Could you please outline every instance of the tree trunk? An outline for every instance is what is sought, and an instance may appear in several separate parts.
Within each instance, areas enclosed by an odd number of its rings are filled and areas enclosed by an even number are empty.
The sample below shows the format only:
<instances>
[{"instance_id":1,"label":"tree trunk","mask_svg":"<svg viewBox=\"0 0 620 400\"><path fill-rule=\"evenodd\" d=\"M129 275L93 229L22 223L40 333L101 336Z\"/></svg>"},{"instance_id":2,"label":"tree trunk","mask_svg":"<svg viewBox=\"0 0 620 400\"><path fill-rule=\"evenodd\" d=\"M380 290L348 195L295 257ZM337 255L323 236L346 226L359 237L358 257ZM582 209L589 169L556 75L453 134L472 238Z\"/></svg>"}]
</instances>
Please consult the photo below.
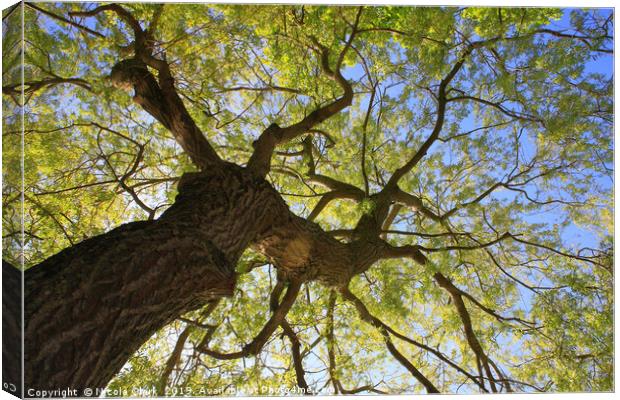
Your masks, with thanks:
<instances>
[{"instance_id":1,"label":"tree trunk","mask_svg":"<svg viewBox=\"0 0 620 400\"><path fill-rule=\"evenodd\" d=\"M241 253L269 219L266 214L273 190L265 181L249 179L236 167L210 175L187 174L181 182L175 204L156 221L128 223L105 234L87 240L63 251L25 272L25 395L31 389L77 389L80 396L85 388L103 388L134 352L156 331L188 311L198 308L214 298L232 295L235 281L234 268Z\"/></svg>"},{"instance_id":2,"label":"tree trunk","mask_svg":"<svg viewBox=\"0 0 620 400\"><path fill-rule=\"evenodd\" d=\"M279 194L264 180L233 164L227 164L226 168L215 171L185 174L179 183L179 193L174 204L158 220L129 223L64 250L25 272L25 394L29 395L28 389L78 389L77 395L82 395L85 388L103 388L137 349L157 331L183 314L200 307L215 298L232 295L235 282L235 266L244 249L252 245L274 262L282 276L304 281L318 279L332 285L346 284L350 277L371 265L376 258L376 250L366 242L343 244L328 236L319 226L291 213Z\"/></svg>"}]
</instances>

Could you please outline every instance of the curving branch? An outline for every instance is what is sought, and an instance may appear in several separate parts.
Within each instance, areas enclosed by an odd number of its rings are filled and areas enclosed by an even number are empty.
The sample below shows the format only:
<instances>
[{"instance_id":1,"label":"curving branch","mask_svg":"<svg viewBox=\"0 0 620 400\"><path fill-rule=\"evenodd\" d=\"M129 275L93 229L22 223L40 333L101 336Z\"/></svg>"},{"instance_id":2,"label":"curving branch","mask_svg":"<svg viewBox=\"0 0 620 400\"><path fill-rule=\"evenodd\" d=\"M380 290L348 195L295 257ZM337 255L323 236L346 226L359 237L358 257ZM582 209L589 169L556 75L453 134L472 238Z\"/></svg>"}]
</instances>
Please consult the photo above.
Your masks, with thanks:
<instances>
[{"instance_id":1,"label":"curving branch","mask_svg":"<svg viewBox=\"0 0 620 400\"><path fill-rule=\"evenodd\" d=\"M433 277L440 287L444 289L450 294L464 327L466 339L470 347L476 356L481 377L485 373L488 380L490 388L492 392L498 392L497 388L495 384L497 380L494 376L491 370L491 360L484 351L474 332L470 316L463 300L464 292L454 286L450 280L440 273L435 273ZM415 245L396 247L387 245L384 251L384 258L410 257L422 265L428 265L429 261L426 256L422 253L423 247ZM501 318L505 318L498 315L494 311L487 308L485 311L491 311L493 315ZM510 237L508 233L500 237L500 240ZM476 301L476 305L484 307L480 303ZM465 296L472 301L473 297ZM481 244L480 248L487 247Z\"/></svg>"},{"instance_id":2,"label":"curving branch","mask_svg":"<svg viewBox=\"0 0 620 400\"><path fill-rule=\"evenodd\" d=\"M439 359L447 364L465 376L476 384L482 391L487 392L489 391L484 387L480 378L473 375L451 360L440 351L413 339L410 338L400 333L384 323L376 317L372 315L370 315L375 322L376 323L381 325L390 333L396 337L417 347L435 355Z\"/></svg>"},{"instance_id":3,"label":"curving branch","mask_svg":"<svg viewBox=\"0 0 620 400\"><path fill-rule=\"evenodd\" d=\"M340 198L345 198L340 192L336 191L332 191L325 194L321 196L318 202L306 219L309 221L314 221L325 207L333 200Z\"/></svg>"},{"instance_id":4,"label":"curving branch","mask_svg":"<svg viewBox=\"0 0 620 400\"><path fill-rule=\"evenodd\" d=\"M496 102L474 96L464 95L457 96L451 97L447 99L448 102L465 101L471 101L495 108L496 109L503 114L510 117L514 120L521 120L525 121L536 122L544 125L544 121L540 118L533 115L522 112L517 111L507 108L501 104L503 102Z\"/></svg>"},{"instance_id":5,"label":"curving branch","mask_svg":"<svg viewBox=\"0 0 620 400\"><path fill-rule=\"evenodd\" d=\"M307 132L351 105L353 97L353 90L351 84L341 75L340 66L356 35L359 22L363 7L360 7L350 35L338 57L338 61L335 70L331 68L329 61L330 50L313 37L309 37L319 55L321 69L324 75L337 83L344 92L341 97L328 104L314 110L300 121L292 125L283 128L274 123L270 125L253 144L254 151L248 162L248 169L252 170L256 175L263 177L269 172L272 154L277 145L291 140Z\"/></svg>"},{"instance_id":6,"label":"curving branch","mask_svg":"<svg viewBox=\"0 0 620 400\"><path fill-rule=\"evenodd\" d=\"M414 168L426 155L431 146L438 140L444 124L446 109L447 104L451 101L459 100L459 97L448 98L448 87L449 85L463 66L467 58L475 49L479 49L491 44L499 42L520 39L521 36L513 37L497 37L469 43L446 76L440 81L438 91L434 96L437 101L437 115L433 129L431 133L408 162L394 172L384 190L389 192L392 191L402 177ZM543 122L534 116L515 114L499 106L504 113L511 116L538 122ZM465 99L485 101L469 96L460 96ZM497 104L489 102L489 105L498 106Z\"/></svg>"},{"instance_id":7,"label":"curving branch","mask_svg":"<svg viewBox=\"0 0 620 400\"><path fill-rule=\"evenodd\" d=\"M380 238L383 240L387 239L387 234L390 233L390 228L395 219L402 208L402 204L394 204L391 208L384 221L382 227L382 232Z\"/></svg>"},{"instance_id":8,"label":"curving branch","mask_svg":"<svg viewBox=\"0 0 620 400\"><path fill-rule=\"evenodd\" d=\"M336 367L335 348L336 344L334 334L334 311L336 303L336 292L332 290L328 299L327 320L326 332L324 334L327 340L328 360L328 369L330 378L335 394L355 394L366 391L381 394L387 394L387 393L376 388L378 385L372 385L370 384L351 389L346 389L340 380L337 376Z\"/></svg>"},{"instance_id":9,"label":"curving branch","mask_svg":"<svg viewBox=\"0 0 620 400\"><path fill-rule=\"evenodd\" d=\"M417 212L427 217L434 221L440 222L446 219L449 215L440 215L434 212L425 206L421 198L412 194L405 192L397 186L395 186L391 194L391 198L396 202L404 206L409 207L412 211Z\"/></svg>"},{"instance_id":10,"label":"curving branch","mask_svg":"<svg viewBox=\"0 0 620 400\"><path fill-rule=\"evenodd\" d=\"M317 184L331 190L323 195L307 219L313 221L330 202L336 199L348 199L360 202L365 198L365 192L355 186L332 178L327 176L316 173L313 151L312 138L309 136L303 140L303 154L306 159L307 171L307 182Z\"/></svg>"},{"instance_id":11,"label":"curving branch","mask_svg":"<svg viewBox=\"0 0 620 400\"><path fill-rule=\"evenodd\" d=\"M428 253L435 252L439 252L459 250L472 250L483 249L494 245L510 237L510 233L505 233L490 241L482 243L478 243L474 245L467 246L461 245L452 245L432 248L423 246L415 246L420 250Z\"/></svg>"},{"instance_id":12,"label":"curving branch","mask_svg":"<svg viewBox=\"0 0 620 400\"><path fill-rule=\"evenodd\" d=\"M596 37L584 35L575 34L571 34L546 28L536 29L535 33L548 34L561 39L568 39L581 41L583 43L592 51L605 53L609 54L613 54L614 50L596 46L591 42L599 40L608 40L613 41L613 36L608 34L602 35Z\"/></svg>"},{"instance_id":13,"label":"curving branch","mask_svg":"<svg viewBox=\"0 0 620 400\"><path fill-rule=\"evenodd\" d=\"M89 91L93 91L90 85L86 80L79 78L69 78L54 77L35 81L28 81L21 83L9 84L2 87L2 93L10 96L14 99L18 96L24 95L26 97L30 96L41 89L54 87L63 84L73 84Z\"/></svg>"},{"instance_id":14,"label":"curving branch","mask_svg":"<svg viewBox=\"0 0 620 400\"><path fill-rule=\"evenodd\" d=\"M168 384L168 381L175 367L179 364L184 347L192 330L192 326L186 326L184 330L179 335L172 352L169 356L165 364L164 369L160 377L156 388L157 396L162 397L166 396L166 388Z\"/></svg>"},{"instance_id":15,"label":"curving branch","mask_svg":"<svg viewBox=\"0 0 620 400\"><path fill-rule=\"evenodd\" d=\"M485 249L506 240L512 240L527 246L535 247L567 258L584 262L603 268L609 272L612 273L605 265L597 260L597 256L588 256L566 252L537 242L522 238L523 234L514 234L510 232L506 232L494 239L488 242L480 242L473 238L470 233L456 233L448 232L435 235L424 234L420 234L413 232L389 231L390 232L425 237L450 236L465 236L477 243L474 245L452 245L432 248L419 245L413 245L393 246L384 241L381 251L381 258L389 259L392 258L410 258L422 265L426 265L428 261L423 252L464 251Z\"/></svg>"},{"instance_id":16,"label":"curving branch","mask_svg":"<svg viewBox=\"0 0 620 400\"><path fill-rule=\"evenodd\" d=\"M305 354L301 354L301 344L297 335L284 316L280 324L280 325L285 335L289 338L291 345L292 358L296 376L297 384L299 388L303 389L304 394L312 394L305 379L305 371L303 367L303 359ZM275 313L280 304L280 297L285 287L284 281L278 280L270 295L269 307L271 311Z\"/></svg>"},{"instance_id":17,"label":"curving branch","mask_svg":"<svg viewBox=\"0 0 620 400\"><path fill-rule=\"evenodd\" d=\"M303 141L303 150L306 161L307 170L306 174L308 178L308 182L320 185L337 193L345 198L349 198L355 200L360 201L365 197L365 193L360 189L354 185L343 182L327 176L316 173L316 165L314 161L312 139L308 135Z\"/></svg>"},{"instance_id":18,"label":"curving branch","mask_svg":"<svg viewBox=\"0 0 620 400\"><path fill-rule=\"evenodd\" d=\"M495 382L495 378L492 373L490 365L490 360L488 356L484 351L474 331L470 315L463 300L461 291L453 285L450 280L440 273L433 274L433 276L438 285L447 291L450 295L453 301L463 325L467 342L472 350L475 354L478 361L479 369L481 364L487 376L491 390L494 392L498 392Z\"/></svg>"},{"instance_id":19,"label":"curving branch","mask_svg":"<svg viewBox=\"0 0 620 400\"><path fill-rule=\"evenodd\" d=\"M601 267L608 271L608 272L613 273L613 271L609 270L606 266L599 262L594 260L598 257L588 257L577 254L573 254L569 253L553 248L549 246L538 243L525 239L520 238L521 235L513 234L508 232L506 235L515 241L529 246L540 248L564 257L585 262Z\"/></svg>"},{"instance_id":20,"label":"curving branch","mask_svg":"<svg viewBox=\"0 0 620 400\"><path fill-rule=\"evenodd\" d=\"M499 369L485 352L474 331L471 318L463 299L465 297L484 312L492 316L502 322L515 321L525 326L529 329L536 328L535 323L514 317L506 317L483 305L471 295L455 286L449 278L438 272L432 276L438 285L447 291L451 297L456 308L463 325L467 342L469 346L475 354L478 364L481 377L485 376L492 392L498 392L496 384L503 382L507 390L511 390L508 382ZM385 249L384 257L388 258L397 257L408 257L413 259L421 265L428 265L428 260L422 251L428 250L421 246L413 245L398 247L393 247L388 245ZM512 234L506 233L494 241L493 244L504 239L510 238ZM490 246L487 242L478 246L473 246L470 248L484 248ZM476 381L479 385L484 386L483 381ZM493 375L492 368L498 376L497 378Z\"/></svg>"},{"instance_id":21,"label":"curving branch","mask_svg":"<svg viewBox=\"0 0 620 400\"><path fill-rule=\"evenodd\" d=\"M41 8L30 2L26 3L23 3L27 6L47 16L67 24L75 27L91 35L103 38L106 36L90 28L70 20L62 16L45 9Z\"/></svg>"},{"instance_id":22,"label":"curving branch","mask_svg":"<svg viewBox=\"0 0 620 400\"><path fill-rule=\"evenodd\" d=\"M109 159L105 154L100 142L100 136L97 134L97 143L100 153L100 157L102 158L121 188L126 191L140 208L147 212L149 220L154 220L156 209L151 208L139 197L134 188L128 185L127 181L137 170L143 159L145 149L145 145L140 143L121 133L108 127L105 127L95 122L91 122L90 125L97 127L100 131L106 131L120 137L125 140L129 141L137 147L137 152L131 165L120 177Z\"/></svg>"},{"instance_id":23,"label":"curving branch","mask_svg":"<svg viewBox=\"0 0 620 400\"><path fill-rule=\"evenodd\" d=\"M446 108L448 101L447 95L448 91L448 86L462 67L467 57L479 44L475 43L469 45L459 57L457 61L445 77L440 82L436 97L437 101L437 115L433 129L429 136L419 148L415 154L402 166L393 173L384 189L384 190L389 191L394 189L400 179L417 165L427 153L430 148L438 138L443 126L445 118Z\"/></svg>"},{"instance_id":24,"label":"curving branch","mask_svg":"<svg viewBox=\"0 0 620 400\"><path fill-rule=\"evenodd\" d=\"M273 312L273 314L261 330L252 341L244 346L241 351L230 353L224 353L207 348L206 345L197 347L197 350L214 358L224 360L236 359L258 354L274 332L282 323L286 315L295 302L301 286L300 282L294 281L289 283L287 290L282 300Z\"/></svg>"},{"instance_id":25,"label":"curving branch","mask_svg":"<svg viewBox=\"0 0 620 400\"><path fill-rule=\"evenodd\" d=\"M457 287L446 277L438 272L436 279L440 279L444 285L450 288L450 291L458 294L462 297L466 298L483 311L496 319L501 322L507 322L512 321L517 322L525 326L529 329L537 328L536 322L529 321L516 317L506 317L499 314L494 310L490 308L485 306L473 296L469 293Z\"/></svg>"},{"instance_id":26,"label":"curving branch","mask_svg":"<svg viewBox=\"0 0 620 400\"><path fill-rule=\"evenodd\" d=\"M353 303L362 319L367 322L376 327L382 335L385 341L388 350L396 360L410 372L426 389L428 393L439 393L439 391L431 381L427 378L401 353L397 349L391 339L389 332L384 325L370 314L362 301L353 294L347 287L339 289L343 298Z\"/></svg>"},{"instance_id":27,"label":"curving branch","mask_svg":"<svg viewBox=\"0 0 620 400\"><path fill-rule=\"evenodd\" d=\"M75 11L69 12L69 16L80 16L85 17L94 16L105 11L113 11L130 26L133 30L136 37L141 35L144 33L139 23L128 10L117 4L110 4L99 6L91 10L83 11Z\"/></svg>"}]
</instances>

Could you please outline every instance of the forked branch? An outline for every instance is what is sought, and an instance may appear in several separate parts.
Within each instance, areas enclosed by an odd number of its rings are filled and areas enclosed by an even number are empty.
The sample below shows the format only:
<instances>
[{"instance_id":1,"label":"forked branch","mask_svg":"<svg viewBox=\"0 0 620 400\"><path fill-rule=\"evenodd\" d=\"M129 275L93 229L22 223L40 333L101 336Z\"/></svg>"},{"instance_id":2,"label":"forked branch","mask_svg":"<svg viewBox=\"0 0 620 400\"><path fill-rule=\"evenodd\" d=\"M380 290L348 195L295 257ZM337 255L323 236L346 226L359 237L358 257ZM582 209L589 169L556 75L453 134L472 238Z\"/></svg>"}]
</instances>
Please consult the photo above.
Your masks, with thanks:
<instances>
[{"instance_id":1,"label":"forked branch","mask_svg":"<svg viewBox=\"0 0 620 400\"><path fill-rule=\"evenodd\" d=\"M369 323L377 328L383 337L387 346L388 350L396 360L410 372L426 389L428 393L439 393L439 391L432 382L421 373L395 346L385 325L380 322L380 321L370 314L368 310L360 299L355 296L348 288L343 288L339 290L343 297L343 298L353 303L357 310L362 320Z\"/></svg>"},{"instance_id":2,"label":"forked branch","mask_svg":"<svg viewBox=\"0 0 620 400\"><path fill-rule=\"evenodd\" d=\"M338 57L338 61L335 70L330 66L329 59L330 52L328 48L320 43L314 36L310 38L319 57L319 61L323 74L338 84L344 92L342 96L326 105L319 107L306 116L300 121L292 125L283 128L275 124L270 125L253 144L254 151L248 162L248 169L252 170L256 175L264 177L269 172L271 159L275 147L279 144L287 142L307 132L351 105L353 97L353 90L351 85L340 72L340 65L357 33L357 28L363 7L360 7L350 35Z\"/></svg>"},{"instance_id":3,"label":"forked branch","mask_svg":"<svg viewBox=\"0 0 620 400\"><path fill-rule=\"evenodd\" d=\"M134 101L171 131L179 144L198 168L203 170L221 166L223 162L200 130L187 110L176 89L168 62L153 55L152 40L148 37L152 32L144 31L140 24L128 10L117 4L107 4L88 11L79 11L71 12L70 16L93 16L106 11L114 12L117 16L130 26L134 34L134 58L117 63L112 70L111 77L114 84L123 87L131 86L134 90ZM158 73L157 81L147 66L155 69Z\"/></svg>"},{"instance_id":4,"label":"forked branch","mask_svg":"<svg viewBox=\"0 0 620 400\"><path fill-rule=\"evenodd\" d=\"M446 76L441 80L436 97L437 99L437 114L433 130L429 136L419 148L415 154L401 167L396 170L390 178L384 190L392 190L397 184L400 179L419 163L426 154L434 142L438 139L444 123L447 103L448 102L447 91L448 86L462 67L468 55L472 52L475 46L470 44L465 50L458 60L453 66Z\"/></svg>"}]
</instances>

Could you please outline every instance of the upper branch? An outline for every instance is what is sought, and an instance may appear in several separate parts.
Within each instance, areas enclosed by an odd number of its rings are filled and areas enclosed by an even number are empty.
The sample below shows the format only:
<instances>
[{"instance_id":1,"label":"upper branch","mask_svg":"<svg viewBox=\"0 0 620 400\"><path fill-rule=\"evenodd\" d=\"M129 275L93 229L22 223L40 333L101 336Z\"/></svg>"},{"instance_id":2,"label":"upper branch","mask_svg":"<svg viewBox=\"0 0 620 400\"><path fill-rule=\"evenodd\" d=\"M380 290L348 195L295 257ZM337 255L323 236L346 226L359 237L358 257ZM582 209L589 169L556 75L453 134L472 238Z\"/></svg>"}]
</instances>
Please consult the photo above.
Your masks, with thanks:
<instances>
[{"instance_id":1,"label":"upper branch","mask_svg":"<svg viewBox=\"0 0 620 400\"><path fill-rule=\"evenodd\" d=\"M59 21L66 23L79 29L92 35L102 38L106 37L99 32L80 24L65 18L48 10L41 8L30 2L25 4L29 7Z\"/></svg>"},{"instance_id":2,"label":"upper branch","mask_svg":"<svg viewBox=\"0 0 620 400\"><path fill-rule=\"evenodd\" d=\"M549 34L558 38L563 39L569 39L581 41L583 43L592 51L605 53L609 54L613 54L613 49L604 48L595 46L594 42L598 40L613 40L613 36L607 34L596 37L586 35L570 34L546 28L540 28L542 29L537 29L535 33Z\"/></svg>"},{"instance_id":3,"label":"upper branch","mask_svg":"<svg viewBox=\"0 0 620 400\"><path fill-rule=\"evenodd\" d=\"M196 124L187 110L176 89L168 62L153 56L152 42L149 36L151 32L144 31L140 24L130 12L118 4L108 4L89 11L80 11L70 12L71 16L93 16L105 11L111 11L115 13L132 28L135 38L134 47L135 55L134 59L124 60L114 66L111 73L111 80L117 85L123 87L132 86L135 92L134 101L172 132L176 140L194 163L202 170L222 165L222 161ZM155 69L158 73L157 81L147 66Z\"/></svg>"},{"instance_id":4,"label":"upper branch","mask_svg":"<svg viewBox=\"0 0 620 400\"><path fill-rule=\"evenodd\" d=\"M357 187L348 183L340 181L330 177L316 173L316 167L313 154L312 138L306 137L303 142L303 153L306 160L307 170L308 182L318 184L332 191L323 195L308 219L313 220L323 209L330 201L337 199L349 199L361 202L365 196L365 193Z\"/></svg>"},{"instance_id":5,"label":"upper branch","mask_svg":"<svg viewBox=\"0 0 620 400\"><path fill-rule=\"evenodd\" d=\"M340 70L341 63L357 33L357 28L363 7L360 7L357 17L345 46L339 55L335 70L331 68L329 61L330 50L314 37L309 37L319 55L320 66L323 74L338 84L344 92L342 96L330 103L314 110L300 121L292 125L283 128L275 124L270 125L253 144L255 149L248 163L248 168L258 175L263 177L269 172L272 153L277 145L291 140L303 134L351 105L353 97L353 90L351 84L345 79Z\"/></svg>"},{"instance_id":6,"label":"upper branch","mask_svg":"<svg viewBox=\"0 0 620 400\"><path fill-rule=\"evenodd\" d=\"M431 134L409 161L404 165L396 170L391 177L386 185L386 189L391 190L395 187L399 180L414 167L418 164L421 159L425 156L432 145L438 138L443 127L448 99L447 96L447 87L462 67L467 57L477 45L473 44L468 46L464 52L445 77L440 82L437 95L437 117Z\"/></svg>"},{"instance_id":7,"label":"upper branch","mask_svg":"<svg viewBox=\"0 0 620 400\"><path fill-rule=\"evenodd\" d=\"M81 87L89 91L93 91L90 85L86 80L79 78L69 78L54 77L45 79L37 81L27 81L22 83L10 84L2 86L2 93L10 96L14 98L21 95L23 91L24 96L29 96L42 89L48 87L53 87L62 84L73 84Z\"/></svg>"},{"instance_id":8,"label":"upper branch","mask_svg":"<svg viewBox=\"0 0 620 400\"><path fill-rule=\"evenodd\" d=\"M121 6L113 3L113 4L102 5L91 10L85 11L73 11L68 14L71 16L85 16L83 17L93 16L105 11L113 11L130 26L133 30L136 38L144 33L139 23L133 16L130 12Z\"/></svg>"},{"instance_id":9,"label":"upper branch","mask_svg":"<svg viewBox=\"0 0 620 400\"><path fill-rule=\"evenodd\" d=\"M496 109L500 112L514 119L516 119L540 123L540 124L544 124L543 120L536 116L521 112L509 109L505 107L499 102L495 102L473 96L465 95L461 95L448 98L448 102L457 101L472 101L492 107Z\"/></svg>"},{"instance_id":10,"label":"upper branch","mask_svg":"<svg viewBox=\"0 0 620 400\"><path fill-rule=\"evenodd\" d=\"M440 215L434 212L423 204L422 199L412 194L405 192L397 186L394 189L392 196L392 199L398 203L406 206L411 208L413 211L418 212L427 217L435 221L440 222L446 219L448 214Z\"/></svg>"}]
</instances>

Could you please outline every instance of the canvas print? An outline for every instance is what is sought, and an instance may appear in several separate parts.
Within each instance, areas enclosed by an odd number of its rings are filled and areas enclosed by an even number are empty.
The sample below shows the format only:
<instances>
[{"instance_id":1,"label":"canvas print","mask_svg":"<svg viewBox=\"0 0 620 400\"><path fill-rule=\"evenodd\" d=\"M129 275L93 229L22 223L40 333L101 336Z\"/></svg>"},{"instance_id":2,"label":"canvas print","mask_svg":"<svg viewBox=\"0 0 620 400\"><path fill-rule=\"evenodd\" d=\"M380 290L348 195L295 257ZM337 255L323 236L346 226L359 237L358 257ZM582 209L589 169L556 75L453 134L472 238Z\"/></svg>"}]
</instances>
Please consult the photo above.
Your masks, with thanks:
<instances>
[{"instance_id":1,"label":"canvas print","mask_svg":"<svg viewBox=\"0 0 620 400\"><path fill-rule=\"evenodd\" d=\"M271 4L21 2L2 11L3 390L19 397L168 397L547 392L613 392L613 88L613 8L580 8Z\"/></svg>"}]
</instances>

